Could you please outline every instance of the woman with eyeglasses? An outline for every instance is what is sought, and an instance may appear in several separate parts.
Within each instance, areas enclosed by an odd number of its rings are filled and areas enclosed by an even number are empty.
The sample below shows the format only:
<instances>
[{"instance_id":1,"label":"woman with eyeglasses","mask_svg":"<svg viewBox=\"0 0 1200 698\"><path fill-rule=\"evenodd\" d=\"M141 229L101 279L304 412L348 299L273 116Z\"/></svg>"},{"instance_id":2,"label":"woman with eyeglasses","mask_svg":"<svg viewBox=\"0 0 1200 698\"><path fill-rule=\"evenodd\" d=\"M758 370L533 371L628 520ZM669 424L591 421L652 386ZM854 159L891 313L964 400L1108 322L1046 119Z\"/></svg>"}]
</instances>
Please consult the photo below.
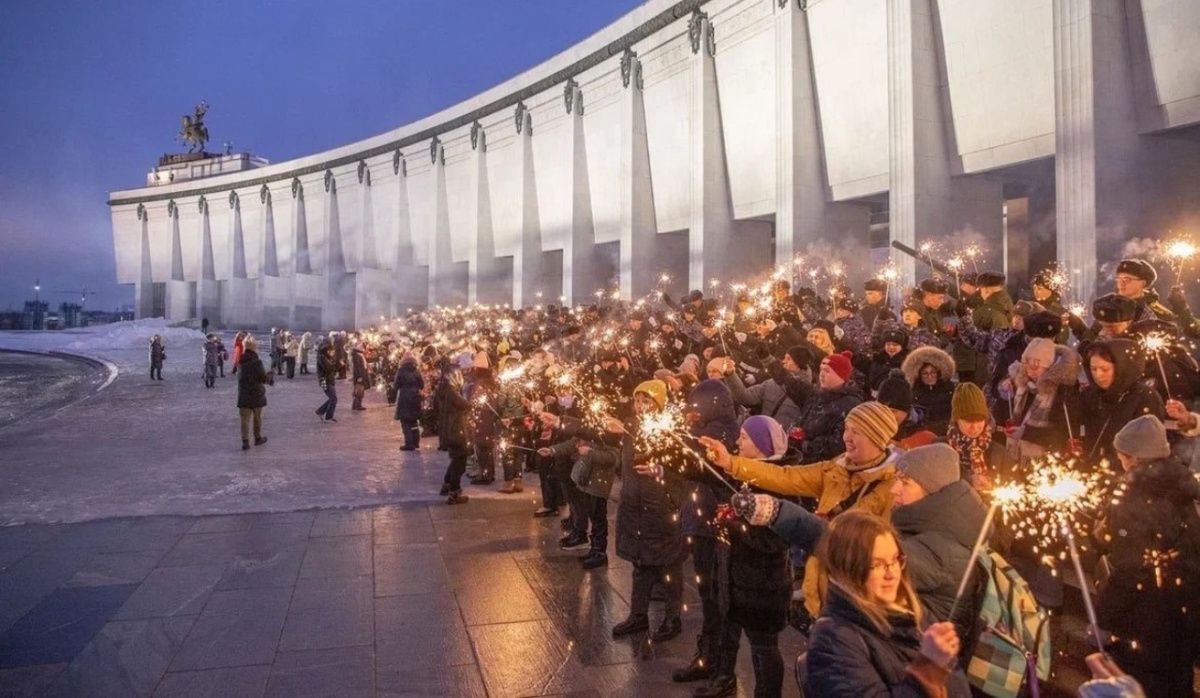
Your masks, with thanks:
<instances>
[{"instance_id":1,"label":"woman with eyeglasses","mask_svg":"<svg viewBox=\"0 0 1200 698\"><path fill-rule=\"evenodd\" d=\"M804 694L826 698L862 698L866 696L901 696L966 697L971 695L964 673L954 668L961 645L953 624L946 622L927 624L921 605L906 573L906 558L901 552L896 531L880 517L862 511L849 511L833 519L818 551L828 576L828 596L809 638L804 684Z\"/></svg>"}]
</instances>

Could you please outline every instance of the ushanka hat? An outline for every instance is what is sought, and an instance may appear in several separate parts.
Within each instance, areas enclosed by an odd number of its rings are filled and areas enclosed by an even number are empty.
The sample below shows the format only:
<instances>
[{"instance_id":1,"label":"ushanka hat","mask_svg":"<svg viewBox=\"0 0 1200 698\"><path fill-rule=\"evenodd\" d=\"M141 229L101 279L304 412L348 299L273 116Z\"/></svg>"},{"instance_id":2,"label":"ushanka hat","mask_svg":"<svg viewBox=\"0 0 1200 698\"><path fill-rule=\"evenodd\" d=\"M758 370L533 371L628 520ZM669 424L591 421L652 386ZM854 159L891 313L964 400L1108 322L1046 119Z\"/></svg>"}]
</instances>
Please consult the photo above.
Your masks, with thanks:
<instances>
[{"instance_id":1,"label":"ushanka hat","mask_svg":"<svg viewBox=\"0 0 1200 698\"><path fill-rule=\"evenodd\" d=\"M888 284L886 280L878 278L874 278L867 280L864 284L864 291L887 292Z\"/></svg>"},{"instance_id":2,"label":"ushanka hat","mask_svg":"<svg viewBox=\"0 0 1200 698\"><path fill-rule=\"evenodd\" d=\"M1063 325L1061 317L1049 311L1041 310L1024 316L1024 333L1028 337L1056 338L1062 331Z\"/></svg>"},{"instance_id":3,"label":"ushanka hat","mask_svg":"<svg viewBox=\"0 0 1200 698\"><path fill-rule=\"evenodd\" d=\"M1045 311L1045 307L1035 301L1021 300L1014 304L1011 314L1022 317L1026 317L1032 314Z\"/></svg>"},{"instance_id":4,"label":"ushanka hat","mask_svg":"<svg viewBox=\"0 0 1200 698\"><path fill-rule=\"evenodd\" d=\"M948 285L945 280L935 277L931 277L923 280L920 284L920 290L926 293L935 294L946 294L949 289Z\"/></svg>"},{"instance_id":5,"label":"ushanka hat","mask_svg":"<svg viewBox=\"0 0 1200 698\"><path fill-rule=\"evenodd\" d=\"M1116 274L1126 274L1142 280L1148 285L1153 285L1157 278L1157 273L1153 266L1145 260L1139 259L1125 259L1119 263L1116 270Z\"/></svg>"},{"instance_id":6,"label":"ushanka hat","mask_svg":"<svg viewBox=\"0 0 1200 698\"><path fill-rule=\"evenodd\" d=\"M1006 279L1005 275L999 272L993 271L985 271L978 274L976 285L983 287L1000 287L1004 286Z\"/></svg>"},{"instance_id":7,"label":"ushanka hat","mask_svg":"<svg viewBox=\"0 0 1200 698\"><path fill-rule=\"evenodd\" d=\"M1135 301L1111 292L1093 301L1093 315L1098 321L1108 323L1130 322L1134 320L1138 306Z\"/></svg>"}]
</instances>

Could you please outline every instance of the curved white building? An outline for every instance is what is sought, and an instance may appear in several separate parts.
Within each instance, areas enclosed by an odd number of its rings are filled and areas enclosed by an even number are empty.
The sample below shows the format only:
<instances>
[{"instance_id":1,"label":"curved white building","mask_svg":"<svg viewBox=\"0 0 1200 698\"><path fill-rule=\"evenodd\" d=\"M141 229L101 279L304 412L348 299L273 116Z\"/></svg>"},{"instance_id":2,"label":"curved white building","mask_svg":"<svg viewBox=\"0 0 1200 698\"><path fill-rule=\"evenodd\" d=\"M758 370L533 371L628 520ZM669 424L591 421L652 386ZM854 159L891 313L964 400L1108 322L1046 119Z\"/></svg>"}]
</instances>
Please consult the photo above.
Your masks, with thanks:
<instances>
[{"instance_id":1,"label":"curved white building","mask_svg":"<svg viewBox=\"0 0 1200 698\"><path fill-rule=\"evenodd\" d=\"M1124 239L1200 228L1200 1L1178 0L652 0L570 49L470 100L372 139L274 165L242 155L173 165L180 177L110 194L118 282L135 284L138 316L207 317L216 325L330 328L365 325L410 307L468 302L586 302L594 291L617 283L626 299L645 294L664 270L691 288L719 279L746 277L822 241L862 263L852 274L859 279L876 269L891 239L911 244L968 232L984 239L994 267L1003 265L1017 281L1054 256L1070 267L1084 299L1097 284L1097 264L1119 255ZM907 280L923 273L907 258L896 258Z\"/></svg>"}]
</instances>

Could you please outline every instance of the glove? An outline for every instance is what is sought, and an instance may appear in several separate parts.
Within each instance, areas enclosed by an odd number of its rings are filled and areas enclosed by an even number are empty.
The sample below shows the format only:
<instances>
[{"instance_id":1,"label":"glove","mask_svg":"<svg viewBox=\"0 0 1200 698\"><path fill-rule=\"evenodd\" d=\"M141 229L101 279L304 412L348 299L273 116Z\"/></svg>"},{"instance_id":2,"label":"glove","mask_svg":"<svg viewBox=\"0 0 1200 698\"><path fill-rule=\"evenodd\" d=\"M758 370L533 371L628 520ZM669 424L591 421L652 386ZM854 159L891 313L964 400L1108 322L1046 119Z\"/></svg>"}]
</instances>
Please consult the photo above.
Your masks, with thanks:
<instances>
[{"instance_id":1,"label":"glove","mask_svg":"<svg viewBox=\"0 0 1200 698\"><path fill-rule=\"evenodd\" d=\"M1171 310L1177 314L1183 314L1187 307L1187 300L1182 286L1177 285L1172 287L1166 299L1166 303Z\"/></svg>"},{"instance_id":2,"label":"glove","mask_svg":"<svg viewBox=\"0 0 1200 698\"><path fill-rule=\"evenodd\" d=\"M735 512L749 523L756 526L768 526L773 524L778 515L779 507L779 500L769 495L763 494L754 494L747 491L742 491L732 496L730 503Z\"/></svg>"}]
</instances>

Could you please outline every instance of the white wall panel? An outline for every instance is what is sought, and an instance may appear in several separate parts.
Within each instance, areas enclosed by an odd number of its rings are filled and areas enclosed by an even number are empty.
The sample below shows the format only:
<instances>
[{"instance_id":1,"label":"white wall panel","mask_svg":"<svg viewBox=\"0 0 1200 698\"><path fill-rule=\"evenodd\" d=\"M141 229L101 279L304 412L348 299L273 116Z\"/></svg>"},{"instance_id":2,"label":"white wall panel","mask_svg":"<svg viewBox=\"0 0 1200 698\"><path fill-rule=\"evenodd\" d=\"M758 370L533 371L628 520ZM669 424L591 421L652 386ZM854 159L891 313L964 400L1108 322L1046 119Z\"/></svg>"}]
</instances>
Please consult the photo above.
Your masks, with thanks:
<instances>
[{"instance_id":1,"label":"white wall panel","mask_svg":"<svg viewBox=\"0 0 1200 698\"><path fill-rule=\"evenodd\" d=\"M718 48L716 63L723 135L734 218L745 218L774 212L776 170L774 33L767 31L747 38L726 49Z\"/></svg>"},{"instance_id":2,"label":"white wall panel","mask_svg":"<svg viewBox=\"0 0 1200 698\"><path fill-rule=\"evenodd\" d=\"M646 82L644 93L644 103L656 218L659 233L687 229L690 212L689 167L689 118L690 88L687 70L654 82Z\"/></svg>"}]
</instances>

